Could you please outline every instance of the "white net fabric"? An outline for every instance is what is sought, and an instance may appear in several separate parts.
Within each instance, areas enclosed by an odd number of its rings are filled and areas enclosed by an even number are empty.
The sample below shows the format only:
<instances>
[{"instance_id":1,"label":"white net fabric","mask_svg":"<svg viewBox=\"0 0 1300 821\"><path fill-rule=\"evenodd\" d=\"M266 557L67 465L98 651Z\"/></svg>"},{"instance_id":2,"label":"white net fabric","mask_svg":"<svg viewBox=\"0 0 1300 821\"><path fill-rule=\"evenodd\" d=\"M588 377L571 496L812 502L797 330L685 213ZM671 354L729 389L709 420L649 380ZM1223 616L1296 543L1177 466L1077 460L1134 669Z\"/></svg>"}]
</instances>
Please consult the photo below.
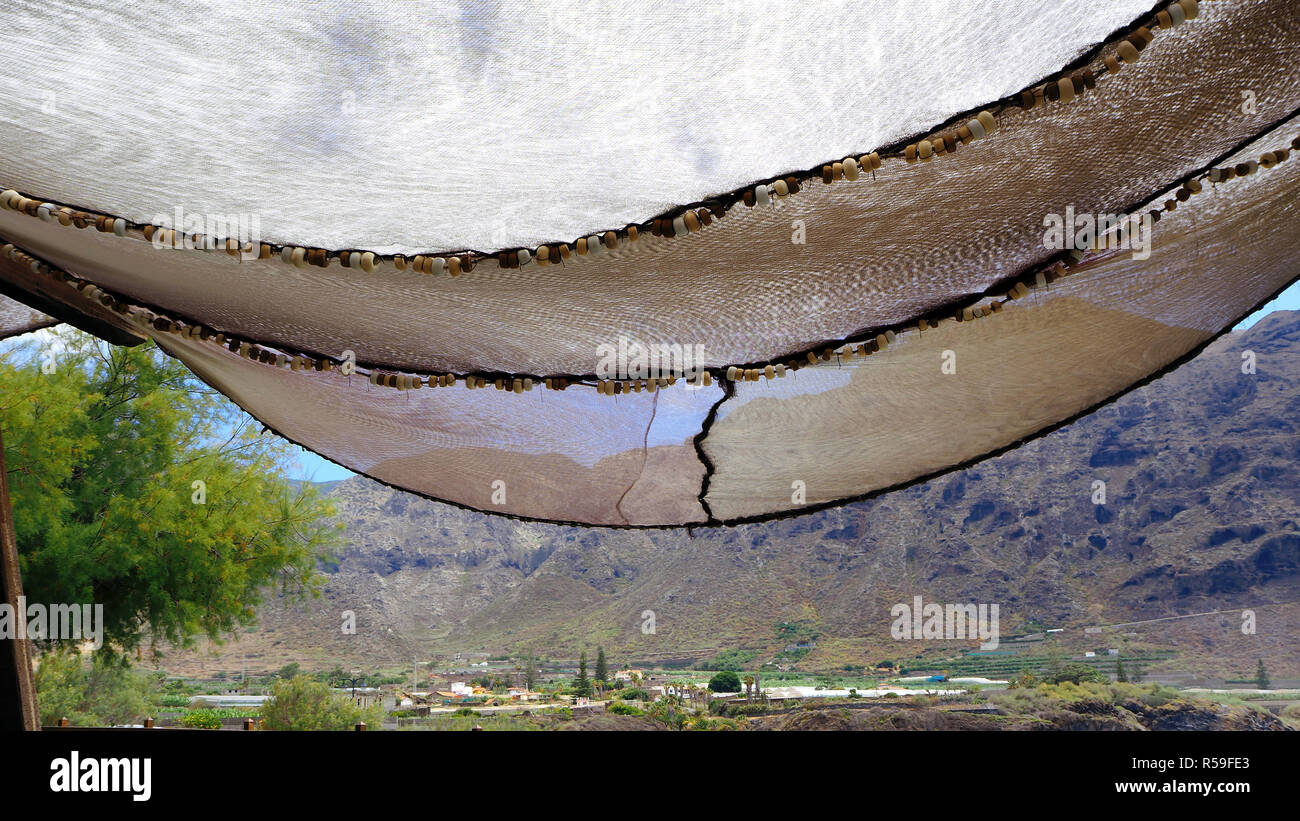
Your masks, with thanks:
<instances>
[{"instance_id":1,"label":"white net fabric","mask_svg":"<svg viewBox=\"0 0 1300 821\"><path fill-rule=\"evenodd\" d=\"M1243 1L1203 3L1195 20L1159 33L1133 65L1121 37L1076 66L1101 76L1074 100L998 110L996 132L928 162L909 163L885 150L886 164L855 182L803 180L802 190L758 208L728 202L723 220L685 236L622 236L612 251L508 269L486 259L460 277L430 276L382 259L371 270L235 258L219 252L157 249L136 229L80 230L34 208L0 210L0 238L75 278L90 312L161 320L151 336L275 431L357 471L437 499L506 515L611 526L667 526L764 518L891 489L1001 450L1084 412L1174 364L1297 277L1293 243L1300 158L1275 160L1223 185L1206 182L1206 169L1253 161L1292 144L1300 98L1300 13L1294 4ZM723 162L699 164L669 189L630 184L645 168L568 180L562 171L577 158L605 169L603 140L621 138L646 112L615 118L621 69L645 61L637 46L621 57L594 45L591 65L610 70L590 109L617 120L608 133L588 120L589 76L570 90L582 114L551 133L510 133L515 110L488 90L464 87L498 109L420 142L405 117L349 143L369 113L336 120L340 173L369 163L370 187L345 201L316 155L318 133L276 132L282 109L252 136L245 111L186 113L167 127L186 139L121 163L74 151L59 134L5 134L12 150L0 156L0 183L37 197L144 219L157 202L236 211L245 195L289 241L374 250L465 247L502 202L528 203L518 223L489 249L536 236L551 241L650 216L663 206L913 134L914 141L959 127L942 119L1011 91L1076 57L1137 12L1119 3L1099 9L1053 4L1030 24L1021 4L995 15L988 6L944 6L935 24L969 51L949 62L920 59L933 34L886 11L864 11L884 40L826 33L805 61L785 53L796 41L775 34L748 67L771 80L774 98L816 85L808 69L879 67L871 81L911 90L879 95L886 122L823 103L771 119L753 99L750 122L712 136L747 160L743 178ZM984 307L1063 257L1043 241L1045 215L1156 209L1181 184L1197 187L1156 225L1149 258L1114 251L1091 257L985 316ZM623 338L701 347L714 381L602 397L593 383L602 348ZM708 118L735 116L716 95L727 83L688 61L675 65L681 88L651 72L635 87L659 104L705 106ZM439 167L453 180L481 156L461 142L481 128L489 148L517 137L520 150L462 189L426 185ZM248 187L221 183L210 155L188 171L167 167L201 144L236 149L254 178ZM458 375L455 387L397 391L366 380L367 369ZM494 70L509 70L525 45L531 10L493 31ZM284 25L252 64L283 64L286 40L310 52L312 23ZM889 329L892 344L866 358L807 360L806 354L871 339ZM560 185L501 187L498 171L549 173L530 153L549 151ZM284 65L267 80L271 88L309 73L333 84L344 71L323 57L309 66ZM318 29L348 33L374 10L325 12ZM411 30L394 11L391 36L339 48L395 50ZM7 37L33 38L59 6L29 12ZM302 358L340 360L353 351L362 372L295 367ZM0 262L0 276L32 286L31 258ZM465 390L466 373L509 387L526 375L534 390ZM729 366L782 366L754 382L727 379ZM530 63L516 93L531 102L545 73ZM387 140L407 141L409 166L389 167ZM144 139L133 99L122 140ZM641 10L609 25L614 39L627 38ZM132 14L91 7L113 32ZM679 33L701 24L692 11L660 29ZM1042 34L1061 8L1083 19ZM569 125L593 132L594 144L575 148ZM579 59L552 46L535 65ZM278 141L294 145L279 168L268 161ZM244 344L244 357L207 337L219 333ZM486 43L477 11L459 22ZM905 43L893 61L878 53L880 41ZM789 12L772 19L772 33L808 12ZM567 391L541 389L549 376L568 377ZM637 139L668 145L657 124ZM667 159L652 176L661 181L678 173ZM919 84L943 92L917 103ZM606 26L588 19L580 38ZM821 22L845 16L823 7Z\"/></svg>"},{"instance_id":2,"label":"white net fabric","mask_svg":"<svg viewBox=\"0 0 1300 821\"><path fill-rule=\"evenodd\" d=\"M217 4L186 0L166 4L112 0L7 0L0 12L0 49L12 67L0 73L0 108L13 117L0 136L7 185L143 222L177 207L200 213L258 213L269 241L388 252L535 245L627 223L746 183L893 141L970 107L1011 93L1060 67L1150 7L1149 0L1087 0L867 3L766 0L683 5L659 0L598 8L582 2L459 2L244 0Z\"/></svg>"},{"instance_id":3,"label":"white net fabric","mask_svg":"<svg viewBox=\"0 0 1300 821\"><path fill-rule=\"evenodd\" d=\"M1197 20L1159 35L1136 64L1103 79L1075 102L1005 112L995 135L925 164L893 160L857 182L807 182L800 193L766 207L732 206L725 218L696 233L673 239L644 235L597 256L573 256L562 264L505 269L489 259L461 277L429 276L385 262L369 273L339 266L296 268L277 259L239 261L223 253L159 250L133 234L123 238L75 229L0 210L0 232L62 267L132 298L255 339L335 358L352 349L362 363L429 372L500 371L538 375L595 373L599 347L623 336L644 342L701 345L709 366L767 361L868 329L898 323L976 294L1054 254L1042 244L1042 215L1065 210L1116 212L1170 185L1287 116L1300 102L1300 73L1277 68L1300 62L1300 15L1294 5L1230 2L1207 4ZM28 165L23 153L0 155L0 182ZM1255 102L1246 112L1239 101L1247 77ZM43 153L40 139L28 142L26 152ZM839 156L828 143L823 160Z\"/></svg>"}]
</instances>

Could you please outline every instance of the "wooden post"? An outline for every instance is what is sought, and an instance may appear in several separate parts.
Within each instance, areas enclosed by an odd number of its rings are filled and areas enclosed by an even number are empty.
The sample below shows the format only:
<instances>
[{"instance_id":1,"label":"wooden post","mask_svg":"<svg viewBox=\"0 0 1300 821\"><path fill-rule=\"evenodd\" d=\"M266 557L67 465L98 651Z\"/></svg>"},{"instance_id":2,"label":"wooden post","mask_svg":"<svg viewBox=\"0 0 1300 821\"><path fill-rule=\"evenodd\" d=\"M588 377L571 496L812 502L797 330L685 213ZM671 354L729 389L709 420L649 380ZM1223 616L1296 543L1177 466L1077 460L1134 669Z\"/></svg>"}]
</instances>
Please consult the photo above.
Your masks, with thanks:
<instances>
[{"instance_id":1,"label":"wooden post","mask_svg":"<svg viewBox=\"0 0 1300 821\"><path fill-rule=\"evenodd\" d=\"M358 722L355 726L355 731L367 731L367 725L363 722Z\"/></svg>"},{"instance_id":2,"label":"wooden post","mask_svg":"<svg viewBox=\"0 0 1300 821\"><path fill-rule=\"evenodd\" d=\"M29 640L0 639L0 721L0 730L16 731L20 730L35 731L40 730L34 683L31 669ZM19 600L23 594L14 527L10 502L2 439L0 439L0 600L12 606L15 620L26 620L26 613L19 610Z\"/></svg>"}]
</instances>

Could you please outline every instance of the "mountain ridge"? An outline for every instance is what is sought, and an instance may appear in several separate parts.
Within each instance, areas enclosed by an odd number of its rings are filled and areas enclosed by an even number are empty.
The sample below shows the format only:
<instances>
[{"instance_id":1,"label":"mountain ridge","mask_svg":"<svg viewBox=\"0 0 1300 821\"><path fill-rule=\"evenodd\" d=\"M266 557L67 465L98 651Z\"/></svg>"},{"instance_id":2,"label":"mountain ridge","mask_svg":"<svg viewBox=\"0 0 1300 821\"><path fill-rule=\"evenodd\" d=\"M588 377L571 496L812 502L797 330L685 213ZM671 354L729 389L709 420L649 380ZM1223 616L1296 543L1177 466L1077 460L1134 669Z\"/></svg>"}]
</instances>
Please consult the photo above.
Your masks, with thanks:
<instances>
[{"instance_id":1,"label":"mountain ridge","mask_svg":"<svg viewBox=\"0 0 1300 821\"><path fill-rule=\"evenodd\" d=\"M1124 640L1134 647L1171 647L1186 670L1237 669L1261 656L1277 674L1300 675L1289 626L1299 623L1300 536L1300 312L1273 312L1247 330L1227 333L1186 364L1069 425L976 465L875 498L766 523L681 530L605 530L511 520L428 501L360 477L334 483L328 492L346 526L346 542L321 599L300 605L267 604L258 630L218 649L216 659L181 653L177 663L217 664L237 652L274 664L348 658L362 664L409 663L412 657L471 651L562 656L599 643L619 659L700 658L731 648L754 648L761 659L782 652L778 623L796 624L820 637L800 666L864 665L913 651L890 637L890 606L921 594L926 601L999 603L1004 635L1039 624L1078 628L1263 604L1256 634L1243 634L1231 618L1173 621ZM343 609L357 613L357 636L342 635L338 626ZM1255 373L1243 373L1245 351L1254 352ZM654 612L655 632L643 632L646 611ZM1097 481L1105 482L1105 504L1095 504Z\"/></svg>"}]
</instances>

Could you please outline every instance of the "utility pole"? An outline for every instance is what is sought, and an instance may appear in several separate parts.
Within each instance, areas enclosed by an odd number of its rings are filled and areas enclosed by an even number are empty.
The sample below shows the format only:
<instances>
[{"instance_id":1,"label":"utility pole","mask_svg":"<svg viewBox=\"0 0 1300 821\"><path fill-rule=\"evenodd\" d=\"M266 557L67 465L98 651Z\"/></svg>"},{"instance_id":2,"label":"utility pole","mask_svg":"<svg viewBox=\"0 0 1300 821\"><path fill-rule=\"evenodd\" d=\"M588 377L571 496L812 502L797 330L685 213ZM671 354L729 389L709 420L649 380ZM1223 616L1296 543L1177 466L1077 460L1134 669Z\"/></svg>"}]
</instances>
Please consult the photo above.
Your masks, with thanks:
<instances>
[{"instance_id":1,"label":"utility pole","mask_svg":"<svg viewBox=\"0 0 1300 821\"><path fill-rule=\"evenodd\" d=\"M355 669L351 671L351 677L342 679L342 683L349 683L351 687L351 697L352 701L356 702L356 686L358 681L361 681L363 686L365 686L365 677L360 674L362 670Z\"/></svg>"},{"instance_id":2,"label":"utility pole","mask_svg":"<svg viewBox=\"0 0 1300 821\"><path fill-rule=\"evenodd\" d=\"M4 705L0 713L0 730L39 730L36 697L30 662L30 642L26 639L13 639L8 641L0 641L0 704ZM17 619L26 619L25 608L18 607L23 594L2 443L0 441L0 601L11 606Z\"/></svg>"}]
</instances>

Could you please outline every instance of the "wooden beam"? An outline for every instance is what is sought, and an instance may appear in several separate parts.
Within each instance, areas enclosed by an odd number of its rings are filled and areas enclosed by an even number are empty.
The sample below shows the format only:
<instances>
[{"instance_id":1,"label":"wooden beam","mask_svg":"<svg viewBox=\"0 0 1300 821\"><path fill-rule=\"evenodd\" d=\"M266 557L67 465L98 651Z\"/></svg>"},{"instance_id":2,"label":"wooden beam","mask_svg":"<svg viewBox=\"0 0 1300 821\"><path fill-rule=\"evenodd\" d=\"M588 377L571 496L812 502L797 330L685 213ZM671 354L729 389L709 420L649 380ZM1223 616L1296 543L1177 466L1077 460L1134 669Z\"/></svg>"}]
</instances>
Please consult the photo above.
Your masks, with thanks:
<instances>
[{"instance_id":1,"label":"wooden beam","mask_svg":"<svg viewBox=\"0 0 1300 821\"><path fill-rule=\"evenodd\" d=\"M94 301L85 298L72 289L56 285L53 280L31 272L27 267L0 256L0 294L114 344L128 347L144 343L147 338L143 332L133 327L121 317Z\"/></svg>"},{"instance_id":2,"label":"wooden beam","mask_svg":"<svg viewBox=\"0 0 1300 821\"><path fill-rule=\"evenodd\" d=\"M130 347L143 343L145 339L137 334L128 332L103 320L80 312L65 304L24 289L11 282L0 278L0 293L31 308L95 336L115 345Z\"/></svg>"},{"instance_id":3,"label":"wooden beam","mask_svg":"<svg viewBox=\"0 0 1300 821\"><path fill-rule=\"evenodd\" d=\"M35 690L30 661L30 644L27 639L0 639L0 730L40 730ZM19 598L23 595L15 532L10 501L3 447L2 432L0 432L0 598L14 608L14 619L26 619L26 613L18 610Z\"/></svg>"}]
</instances>

